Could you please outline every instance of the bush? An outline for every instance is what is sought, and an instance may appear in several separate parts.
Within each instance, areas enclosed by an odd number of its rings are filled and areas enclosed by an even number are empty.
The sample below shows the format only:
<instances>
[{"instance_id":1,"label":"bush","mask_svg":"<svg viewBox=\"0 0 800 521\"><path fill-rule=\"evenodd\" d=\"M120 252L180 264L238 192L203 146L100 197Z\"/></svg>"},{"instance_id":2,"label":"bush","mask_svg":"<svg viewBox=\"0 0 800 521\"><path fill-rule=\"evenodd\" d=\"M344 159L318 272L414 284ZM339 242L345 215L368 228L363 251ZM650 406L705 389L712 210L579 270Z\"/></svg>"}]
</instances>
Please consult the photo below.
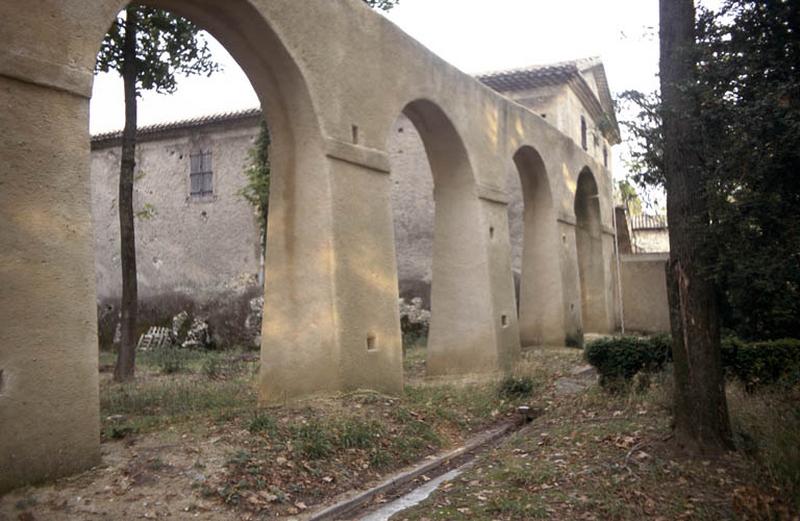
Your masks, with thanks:
<instances>
[{"instance_id":1,"label":"bush","mask_svg":"<svg viewBox=\"0 0 800 521\"><path fill-rule=\"evenodd\" d=\"M764 385L769 385L785 381L790 384L795 383L800 379L800 340L794 339L787 339L759 342L745 343L736 339L726 339L722 345L723 366L726 370L727 375L734 377L743 383L748 391Z\"/></svg>"},{"instance_id":2,"label":"bush","mask_svg":"<svg viewBox=\"0 0 800 521\"><path fill-rule=\"evenodd\" d=\"M598 370L601 385L608 388L616 385L621 382L627 382L640 372L657 372L662 370L667 363L671 361L671 347L668 337L660 336L648 338L631 337L607 338L589 343L585 349L585 359Z\"/></svg>"},{"instance_id":3,"label":"bush","mask_svg":"<svg viewBox=\"0 0 800 521\"><path fill-rule=\"evenodd\" d=\"M722 339L721 346L722 364L727 376L735 378L743 383L749 391L761 386L784 382L791 385L800 381L800 340L790 339L748 343L734 337ZM639 372L658 372L672 360L670 335L659 335L650 338L628 337L610 338L594 341L586 347L585 356L588 362L596 368L600 374L600 384L608 388L621 383L626 384Z\"/></svg>"},{"instance_id":4,"label":"bush","mask_svg":"<svg viewBox=\"0 0 800 521\"><path fill-rule=\"evenodd\" d=\"M535 388L535 381L529 376L516 378L518 377L510 376L501 381L498 387L498 394L501 398L510 399L517 399L529 397L533 392Z\"/></svg>"}]
</instances>

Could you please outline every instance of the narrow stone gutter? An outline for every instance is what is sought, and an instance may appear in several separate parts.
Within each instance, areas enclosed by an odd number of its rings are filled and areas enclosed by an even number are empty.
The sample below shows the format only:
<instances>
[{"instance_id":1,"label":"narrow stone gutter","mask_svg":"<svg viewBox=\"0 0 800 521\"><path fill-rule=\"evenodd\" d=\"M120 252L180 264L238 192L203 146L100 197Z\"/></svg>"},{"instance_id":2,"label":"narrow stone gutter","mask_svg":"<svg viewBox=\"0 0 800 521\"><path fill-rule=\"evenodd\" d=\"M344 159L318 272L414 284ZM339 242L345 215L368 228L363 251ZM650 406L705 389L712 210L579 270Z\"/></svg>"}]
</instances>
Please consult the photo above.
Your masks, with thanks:
<instances>
[{"instance_id":1,"label":"narrow stone gutter","mask_svg":"<svg viewBox=\"0 0 800 521\"><path fill-rule=\"evenodd\" d=\"M424 491L420 501L429 495L438 485L447 480L444 476L449 474L454 477L479 454L494 446L533 418L529 409L521 411L516 419L484 432L470 440L463 446L415 466L410 469L394 475L373 488L342 499L330 506L304 517L304 521L331 521L357 519L368 516L369 510L378 498L389 498L398 499L418 489L431 489ZM414 481L424 476L427 482L418 486Z\"/></svg>"}]
</instances>

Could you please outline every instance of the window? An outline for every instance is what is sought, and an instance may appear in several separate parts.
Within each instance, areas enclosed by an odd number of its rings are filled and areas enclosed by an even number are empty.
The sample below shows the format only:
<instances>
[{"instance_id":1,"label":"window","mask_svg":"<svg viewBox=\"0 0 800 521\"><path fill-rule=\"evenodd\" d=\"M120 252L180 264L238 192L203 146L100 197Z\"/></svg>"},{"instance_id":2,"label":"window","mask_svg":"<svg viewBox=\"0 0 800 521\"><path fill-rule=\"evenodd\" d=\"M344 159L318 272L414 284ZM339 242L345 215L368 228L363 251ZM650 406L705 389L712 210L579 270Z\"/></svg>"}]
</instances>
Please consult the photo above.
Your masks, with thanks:
<instances>
[{"instance_id":1,"label":"window","mask_svg":"<svg viewBox=\"0 0 800 521\"><path fill-rule=\"evenodd\" d=\"M199 153L190 155L190 194L194 197L204 197L213 195L213 183L212 152L201 152Z\"/></svg>"},{"instance_id":2,"label":"window","mask_svg":"<svg viewBox=\"0 0 800 521\"><path fill-rule=\"evenodd\" d=\"M588 150L587 133L587 126L586 121L584 116L581 116L580 120L581 128L581 145L584 150Z\"/></svg>"},{"instance_id":3,"label":"window","mask_svg":"<svg viewBox=\"0 0 800 521\"><path fill-rule=\"evenodd\" d=\"M604 167L607 168L608 168L608 151L607 147L603 147L603 157Z\"/></svg>"}]
</instances>

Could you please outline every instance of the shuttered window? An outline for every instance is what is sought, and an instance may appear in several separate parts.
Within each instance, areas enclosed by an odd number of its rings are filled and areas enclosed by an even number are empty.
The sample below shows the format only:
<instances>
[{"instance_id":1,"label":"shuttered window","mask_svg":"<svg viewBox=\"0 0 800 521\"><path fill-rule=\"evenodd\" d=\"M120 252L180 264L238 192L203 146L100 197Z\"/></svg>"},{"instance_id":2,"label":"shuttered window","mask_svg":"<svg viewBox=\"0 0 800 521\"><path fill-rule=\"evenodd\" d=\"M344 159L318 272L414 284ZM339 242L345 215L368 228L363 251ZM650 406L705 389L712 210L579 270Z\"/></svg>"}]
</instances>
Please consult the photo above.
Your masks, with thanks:
<instances>
[{"instance_id":1,"label":"shuttered window","mask_svg":"<svg viewBox=\"0 0 800 521\"><path fill-rule=\"evenodd\" d=\"M194 197L203 197L213 195L213 183L212 152L202 152L190 155L190 194Z\"/></svg>"},{"instance_id":2,"label":"shuttered window","mask_svg":"<svg viewBox=\"0 0 800 521\"><path fill-rule=\"evenodd\" d=\"M587 128L587 124L584 116L580 116L581 145L584 150L588 150Z\"/></svg>"}]
</instances>

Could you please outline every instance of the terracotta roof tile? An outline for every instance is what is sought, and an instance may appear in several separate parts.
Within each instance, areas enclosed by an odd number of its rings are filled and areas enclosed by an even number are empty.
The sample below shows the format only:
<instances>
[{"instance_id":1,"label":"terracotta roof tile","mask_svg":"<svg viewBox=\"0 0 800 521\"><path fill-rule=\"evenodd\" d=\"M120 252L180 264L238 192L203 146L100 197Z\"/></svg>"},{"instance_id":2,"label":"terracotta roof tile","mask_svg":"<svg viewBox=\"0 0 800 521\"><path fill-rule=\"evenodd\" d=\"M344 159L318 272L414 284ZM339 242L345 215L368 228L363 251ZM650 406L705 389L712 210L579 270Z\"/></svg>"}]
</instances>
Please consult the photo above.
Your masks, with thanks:
<instances>
[{"instance_id":1,"label":"terracotta roof tile","mask_svg":"<svg viewBox=\"0 0 800 521\"><path fill-rule=\"evenodd\" d=\"M212 114L189 119L167 122L144 126L138 128L137 135L141 137L161 134L169 131L199 127L212 124L228 122L261 117L261 108L251 108L242 110L223 113ZM91 142L96 143L118 140L122 138L122 131L120 130L92 135Z\"/></svg>"}]
</instances>

